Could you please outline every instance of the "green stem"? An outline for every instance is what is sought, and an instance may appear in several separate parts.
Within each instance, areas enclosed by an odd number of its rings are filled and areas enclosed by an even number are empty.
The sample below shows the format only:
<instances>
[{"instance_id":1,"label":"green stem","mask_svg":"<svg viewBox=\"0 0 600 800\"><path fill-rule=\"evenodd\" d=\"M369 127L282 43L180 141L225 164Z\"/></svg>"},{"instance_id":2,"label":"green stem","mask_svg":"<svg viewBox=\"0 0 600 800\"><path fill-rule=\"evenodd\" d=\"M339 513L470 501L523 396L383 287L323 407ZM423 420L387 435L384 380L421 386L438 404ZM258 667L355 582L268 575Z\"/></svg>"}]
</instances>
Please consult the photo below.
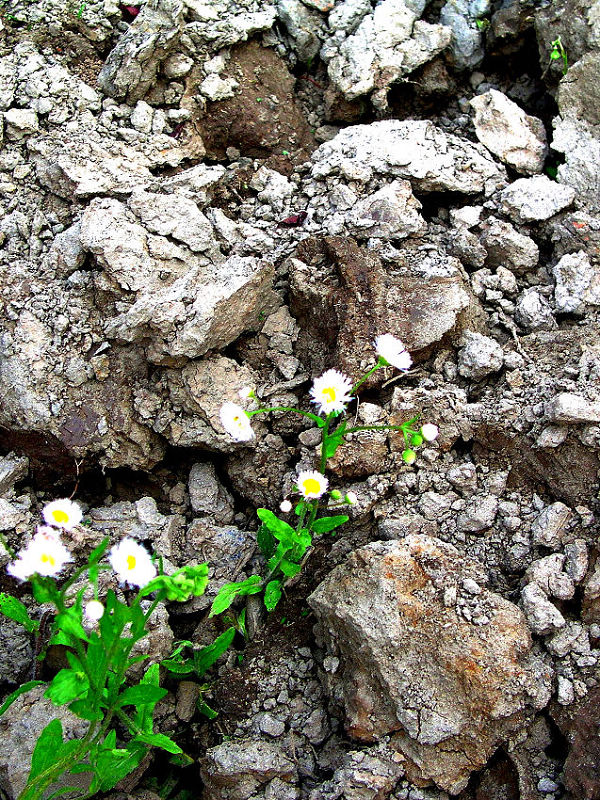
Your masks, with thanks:
<instances>
[{"instance_id":1,"label":"green stem","mask_svg":"<svg viewBox=\"0 0 600 800\"><path fill-rule=\"evenodd\" d=\"M318 416L310 412L303 411L294 407L267 407L245 412L248 416L252 416L263 413L282 411L290 411L306 417L317 423L318 427L322 427L324 421Z\"/></svg>"},{"instance_id":2,"label":"green stem","mask_svg":"<svg viewBox=\"0 0 600 800\"><path fill-rule=\"evenodd\" d=\"M356 382L352 388L350 394L354 395L360 386L375 372L382 367L387 366L387 363L381 359L381 356L375 366L365 373L365 375Z\"/></svg>"}]
</instances>

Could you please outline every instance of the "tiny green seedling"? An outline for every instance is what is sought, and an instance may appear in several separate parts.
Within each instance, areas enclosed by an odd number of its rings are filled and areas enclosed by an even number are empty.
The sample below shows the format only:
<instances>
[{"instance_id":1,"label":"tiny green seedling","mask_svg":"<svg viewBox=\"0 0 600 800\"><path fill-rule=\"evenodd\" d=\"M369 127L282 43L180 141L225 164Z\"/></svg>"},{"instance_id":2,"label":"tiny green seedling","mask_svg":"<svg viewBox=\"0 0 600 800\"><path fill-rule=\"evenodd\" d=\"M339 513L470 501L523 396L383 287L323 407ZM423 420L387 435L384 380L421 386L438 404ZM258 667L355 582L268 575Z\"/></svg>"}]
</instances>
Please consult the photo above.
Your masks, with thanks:
<instances>
[{"instance_id":1,"label":"tiny green seedling","mask_svg":"<svg viewBox=\"0 0 600 800\"><path fill-rule=\"evenodd\" d=\"M563 45L560 34L556 39L551 42L550 57L550 61L554 61L562 59L563 63L562 70L564 76L568 72L568 58L566 50Z\"/></svg>"},{"instance_id":2,"label":"tiny green seedling","mask_svg":"<svg viewBox=\"0 0 600 800\"><path fill-rule=\"evenodd\" d=\"M489 19L485 18L480 18L475 20L475 23L477 27L480 32L483 32L489 28L490 24L491 24Z\"/></svg>"}]
</instances>

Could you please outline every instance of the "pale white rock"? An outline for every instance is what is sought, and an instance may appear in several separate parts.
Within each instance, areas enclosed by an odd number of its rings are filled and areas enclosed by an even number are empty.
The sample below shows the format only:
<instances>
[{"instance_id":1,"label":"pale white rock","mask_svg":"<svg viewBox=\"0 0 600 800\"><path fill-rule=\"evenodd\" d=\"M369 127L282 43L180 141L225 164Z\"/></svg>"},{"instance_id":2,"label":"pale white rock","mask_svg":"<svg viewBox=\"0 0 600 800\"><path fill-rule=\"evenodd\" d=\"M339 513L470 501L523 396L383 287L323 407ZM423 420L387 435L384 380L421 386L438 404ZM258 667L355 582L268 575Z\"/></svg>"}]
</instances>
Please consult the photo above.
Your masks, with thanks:
<instances>
[{"instance_id":1,"label":"pale white rock","mask_svg":"<svg viewBox=\"0 0 600 800\"><path fill-rule=\"evenodd\" d=\"M567 392L564 392L557 395L545 404L545 416L552 422L560 424L595 423L600 422L600 402L591 402L581 395Z\"/></svg>"},{"instance_id":2,"label":"pale white rock","mask_svg":"<svg viewBox=\"0 0 600 800\"><path fill-rule=\"evenodd\" d=\"M581 582L586 576L589 562L587 544L584 539L577 539L565 545L564 552L566 558L564 566L564 570L572 579L576 583Z\"/></svg>"},{"instance_id":3,"label":"pale white rock","mask_svg":"<svg viewBox=\"0 0 600 800\"><path fill-rule=\"evenodd\" d=\"M165 62L163 65L163 71L168 78L175 79L187 75L193 66L194 62L192 58L181 53L173 53Z\"/></svg>"},{"instance_id":4,"label":"pale white rock","mask_svg":"<svg viewBox=\"0 0 600 800\"><path fill-rule=\"evenodd\" d=\"M366 125L352 126L342 129L336 137L320 146L313 154L312 178L322 179L332 175L345 174L348 165L352 166L354 179L364 184L376 173L410 180L412 185L423 191L454 191L468 194L491 193L506 184L506 173L483 146L445 132L426 120L382 120Z\"/></svg>"},{"instance_id":5,"label":"pale white rock","mask_svg":"<svg viewBox=\"0 0 600 800\"><path fill-rule=\"evenodd\" d=\"M514 222L523 223L545 220L572 204L576 195L575 189L558 183L543 175L539 175L529 178L522 178L515 181L499 193L499 201L502 209Z\"/></svg>"},{"instance_id":6,"label":"pale white rock","mask_svg":"<svg viewBox=\"0 0 600 800\"><path fill-rule=\"evenodd\" d=\"M479 380L501 369L504 361L503 350L496 340L475 332L465 331L462 336L460 342L461 348L458 355L458 369L461 376L475 380Z\"/></svg>"},{"instance_id":7,"label":"pale white rock","mask_svg":"<svg viewBox=\"0 0 600 800\"><path fill-rule=\"evenodd\" d=\"M11 108L3 114L4 118L5 132L8 139L19 140L35 133L39 130L39 124L38 117L35 111L25 108Z\"/></svg>"},{"instance_id":8,"label":"pale white rock","mask_svg":"<svg viewBox=\"0 0 600 800\"><path fill-rule=\"evenodd\" d=\"M564 504L560 502L556 502L541 511L532 524L532 537L534 544L543 546L554 550L558 550L563 542L566 534L567 528L572 516L571 510Z\"/></svg>"},{"instance_id":9,"label":"pale white rock","mask_svg":"<svg viewBox=\"0 0 600 800\"><path fill-rule=\"evenodd\" d=\"M351 230L357 238L388 238L399 239L422 233L426 230L426 223L419 211L422 207L420 202L413 195L410 182L402 180L395 180L374 193L362 199L355 204L347 218Z\"/></svg>"},{"instance_id":10,"label":"pale white rock","mask_svg":"<svg viewBox=\"0 0 600 800\"><path fill-rule=\"evenodd\" d=\"M491 89L485 93L472 98L470 103L475 112L474 119L475 131L479 141L506 164L512 167L518 172L530 175L541 172L548 151L544 126L541 120L527 114L514 102L497 90Z\"/></svg>"},{"instance_id":11,"label":"pale white rock","mask_svg":"<svg viewBox=\"0 0 600 800\"><path fill-rule=\"evenodd\" d=\"M202 252L218 246L213 234L213 227L194 201L178 194L156 194L142 190L138 190L133 192L128 201L128 206L141 221L146 229L161 236L170 236L186 245L194 252Z\"/></svg>"},{"instance_id":12,"label":"pale white rock","mask_svg":"<svg viewBox=\"0 0 600 800\"><path fill-rule=\"evenodd\" d=\"M454 65L460 69L471 69L482 61L484 54L482 43L483 35L475 22L489 14L491 5L490 0L447 0L440 13L440 22L452 30L451 48Z\"/></svg>"},{"instance_id":13,"label":"pale white rock","mask_svg":"<svg viewBox=\"0 0 600 800\"><path fill-rule=\"evenodd\" d=\"M299 0L277 0L276 5L278 14L278 18L285 27L293 48L300 62L307 63L317 55L322 43L322 39L326 34L325 26L322 14L309 8Z\"/></svg>"},{"instance_id":14,"label":"pale white rock","mask_svg":"<svg viewBox=\"0 0 600 800\"><path fill-rule=\"evenodd\" d=\"M235 90L239 87L239 83L235 79L231 78L222 79L218 74L212 73L207 76L202 82L199 87L199 92L213 102L227 99L235 96Z\"/></svg>"},{"instance_id":15,"label":"pale white rock","mask_svg":"<svg viewBox=\"0 0 600 800\"><path fill-rule=\"evenodd\" d=\"M152 129L152 123L155 111L147 102L139 100L136 104L131 114L130 121L132 127L141 132L150 133Z\"/></svg>"},{"instance_id":16,"label":"pale white rock","mask_svg":"<svg viewBox=\"0 0 600 800\"><path fill-rule=\"evenodd\" d=\"M541 330L551 330L557 326L550 305L544 296L535 288L529 288L522 292L518 298L515 310L515 319L519 325L532 331Z\"/></svg>"},{"instance_id":17,"label":"pale white rock","mask_svg":"<svg viewBox=\"0 0 600 800\"><path fill-rule=\"evenodd\" d=\"M551 594L550 583L551 578L561 573L565 562L565 556L561 553L553 553L553 554L537 560L532 563L526 570L524 578L526 583L536 583L547 595Z\"/></svg>"},{"instance_id":18,"label":"pale white rock","mask_svg":"<svg viewBox=\"0 0 600 800\"><path fill-rule=\"evenodd\" d=\"M491 528L494 523L497 514L499 502L497 497L490 495L485 495L487 496L474 498L467 506L464 511L459 514L457 521L457 528L462 531L472 533L481 533Z\"/></svg>"},{"instance_id":19,"label":"pale white rock","mask_svg":"<svg viewBox=\"0 0 600 800\"><path fill-rule=\"evenodd\" d=\"M518 232L510 223L493 218L486 220L481 241L487 251L486 266L501 266L519 273L524 272L536 266L539 259L539 249L533 239Z\"/></svg>"},{"instance_id":20,"label":"pale white rock","mask_svg":"<svg viewBox=\"0 0 600 800\"><path fill-rule=\"evenodd\" d=\"M470 229L476 226L480 223L483 210L483 206L464 206L460 208L450 210L450 220L453 226L458 227L463 227Z\"/></svg>"},{"instance_id":21,"label":"pale white rock","mask_svg":"<svg viewBox=\"0 0 600 800\"><path fill-rule=\"evenodd\" d=\"M586 252L581 250L575 253L566 254L553 266L551 270L555 280L555 301L557 311L561 313L583 313L588 305L593 306L600 306L600 268L592 265Z\"/></svg>"},{"instance_id":22,"label":"pale white rock","mask_svg":"<svg viewBox=\"0 0 600 800\"><path fill-rule=\"evenodd\" d=\"M523 589L521 594L522 598L524 612L528 622L533 632L539 635L545 635L551 633L564 627L566 622L563 616L557 608L549 601L547 596L543 590L535 583L529 583Z\"/></svg>"},{"instance_id":23,"label":"pale white rock","mask_svg":"<svg viewBox=\"0 0 600 800\"><path fill-rule=\"evenodd\" d=\"M559 116L554 120L554 135L551 148L565 155L565 163L558 166L558 179L576 195L578 202L592 212L600 212L600 138L597 132L599 126L593 126L583 120L575 119L569 116L563 118Z\"/></svg>"},{"instance_id":24,"label":"pale white rock","mask_svg":"<svg viewBox=\"0 0 600 800\"><path fill-rule=\"evenodd\" d=\"M575 700L575 694L573 684L570 680L563 676L559 675L557 679L557 700L560 705L571 705Z\"/></svg>"}]
</instances>

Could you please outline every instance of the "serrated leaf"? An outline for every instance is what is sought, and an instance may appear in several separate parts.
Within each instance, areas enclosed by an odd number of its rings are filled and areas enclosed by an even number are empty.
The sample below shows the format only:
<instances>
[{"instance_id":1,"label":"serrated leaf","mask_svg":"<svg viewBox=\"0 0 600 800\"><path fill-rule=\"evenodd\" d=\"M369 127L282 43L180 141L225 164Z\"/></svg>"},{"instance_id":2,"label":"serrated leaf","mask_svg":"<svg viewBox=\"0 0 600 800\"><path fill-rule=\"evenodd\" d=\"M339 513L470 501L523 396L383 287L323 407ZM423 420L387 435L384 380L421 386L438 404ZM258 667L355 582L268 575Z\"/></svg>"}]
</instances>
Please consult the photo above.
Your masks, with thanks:
<instances>
[{"instance_id":1,"label":"serrated leaf","mask_svg":"<svg viewBox=\"0 0 600 800\"><path fill-rule=\"evenodd\" d=\"M49 699L57 706L63 705L77 699L89 689L89 682L86 676L81 672L77 672L72 669L61 669L54 677L44 694Z\"/></svg>"},{"instance_id":2,"label":"serrated leaf","mask_svg":"<svg viewBox=\"0 0 600 800\"><path fill-rule=\"evenodd\" d=\"M273 610L280 600L282 593L282 585L280 580L271 580L265 588L264 601L265 606L269 612Z\"/></svg>"},{"instance_id":3,"label":"serrated leaf","mask_svg":"<svg viewBox=\"0 0 600 800\"><path fill-rule=\"evenodd\" d=\"M1 717L17 698L37 686L45 683L42 681L33 680L26 683L21 686L9 695L8 696L0 707L0 715Z\"/></svg>"},{"instance_id":4,"label":"serrated leaf","mask_svg":"<svg viewBox=\"0 0 600 800\"><path fill-rule=\"evenodd\" d=\"M0 593L0 613L22 625L29 633L35 633L39 628L39 622L31 618L25 605L19 600L11 595L4 593Z\"/></svg>"},{"instance_id":5,"label":"serrated leaf","mask_svg":"<svg viewBox=\"0 0 600 800\"><path fill-rule=\"evenodd\" d=\"M312 530L316 533L324 533L329 532L346 523L350 518L346 515L336 515L338 516L323 517L316 520L312 523Z\"/></svg>"},{"instance_id":6,"label":"serrated leaf","mask_svg":"<svg viewBox=\"0 0 600 800\"><path fill-rule=\"evenodd\" d=\"M267 526L267 527L279 541L287 542L291 540L295 533L294 529L287 523L279 518L269 510L264 508L259 508L257 511L257 515L263 524Z\"/></svg>"},{"instance_id":7,"label":"serrated leaf","mask_svg":"<svg viewBox=\"0 0 600 800\"><path fill-rule=\"evenodd\" d=\"M161 699L168 693L166 689L147 683L140 683L138 685L126 688L117 698L117 704L119 708L126 705L135 705L135 706L158 702Z\"/></svg>"},{"instance_id":8,"label":"serrated leaf","mask_svg":"<svg viewBox=\"0 0 600 800\"><path fill-rule=\"evenodd\" d=\"M276 540L265 524L261 524L256 535L257 544L265 559L270 559L275 551L277 544Z\"/></svg>"},{"instance_id":9,"label":"serrated leaf","mask_svg":"<svg viewBox=\"0 0 600 800\"><path fill-rule=\"evenodd\" d=\"M163 734L151 733L143 733L136 735L134 742L143 742L143 743L158 747L170 753L177 754L183 753L182 749L171 739L167 736Z\"/></svg>"},{"instance_id":10,"label":"serrated leaf","mask_svg":"<svg viewBox=\"0 0 600 800\"><path fill-rule=\"evenodd\" d=\"M194 669L198 677L202 677L208 670L229 647L235 635L235 628L231 627L219 635L212 644L204 647L194 653Z\"/></svg>"},{"instance_id":11,"label":"serrated leaf","mask_svg":"<svg viewBox=\"0 0 600 800\"><path fill-rule=\"evenodd\" d=\"M121 780L138 767L148 749L140 744L131 741L126 749L104 749L99 754L95 766L95 776L89 789L90 793L105 792L110 790Z\"/></svg>"}]
</instances>

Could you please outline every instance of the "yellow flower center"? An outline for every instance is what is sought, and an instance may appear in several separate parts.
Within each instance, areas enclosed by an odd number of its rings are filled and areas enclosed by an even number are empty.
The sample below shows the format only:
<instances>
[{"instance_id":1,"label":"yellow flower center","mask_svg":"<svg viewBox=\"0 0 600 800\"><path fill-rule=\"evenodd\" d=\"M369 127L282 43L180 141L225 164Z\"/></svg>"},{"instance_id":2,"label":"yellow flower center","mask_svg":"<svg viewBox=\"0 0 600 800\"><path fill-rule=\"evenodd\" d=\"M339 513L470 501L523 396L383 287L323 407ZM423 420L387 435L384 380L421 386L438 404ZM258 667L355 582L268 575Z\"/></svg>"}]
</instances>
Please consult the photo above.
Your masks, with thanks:
<instances>
[{"instance_id":1,"label":"yellow flower center","mask_svg":"<svg viewBox=\"0 0 600 800\"><path fill-rule=\"evenodd\" d=\"M336 391L334 387L323 388L323 395L328 402L334 402L336 399Z\"/></svg>"},{"instance_id":2,"label":"yellow flower center","mask_svg":"<svg viewBox=\"0 0 600 800\"><path fill-rule=\"evenodd\" d=\"M306 494L318 494L321 488L319 483L316 479L312 478L307 478L303 483L304 490Z\"/></svg>"},{"instance_id":3,"label":"yellow flower center","mask_svg":"<svg viewBox=\"0 0 600 800\"><path fill-rule=\"evenodd\" d=\"M54 520L58 523L65 523L69 521L69 516L66 512L61 509L56 509L52 511L52 516Z\"/></svg>"},{"instance_id":4,"label":"yellow flower center","mask_svg":"<svg viewBox=\"0 0 600 800\"><path fill-rule=\"evenodd\" d=\"M55 566L56 562L54 557L50 554L43 553L45 554L42 554L40 559L42 563L48 563L53 567Z\"/></svg>"},{"instance_id":5,"label":"yellow flower center","mask_svg":"<svg viewBox=\"0 0 600 800\"><path fill-rule=\"evenodd\" d=\"M128 555L126 560L127 562L127 568L128 570L132 570L135 568L136 564L136 558L132 555Z\"/></svg>"}]
</instances>

